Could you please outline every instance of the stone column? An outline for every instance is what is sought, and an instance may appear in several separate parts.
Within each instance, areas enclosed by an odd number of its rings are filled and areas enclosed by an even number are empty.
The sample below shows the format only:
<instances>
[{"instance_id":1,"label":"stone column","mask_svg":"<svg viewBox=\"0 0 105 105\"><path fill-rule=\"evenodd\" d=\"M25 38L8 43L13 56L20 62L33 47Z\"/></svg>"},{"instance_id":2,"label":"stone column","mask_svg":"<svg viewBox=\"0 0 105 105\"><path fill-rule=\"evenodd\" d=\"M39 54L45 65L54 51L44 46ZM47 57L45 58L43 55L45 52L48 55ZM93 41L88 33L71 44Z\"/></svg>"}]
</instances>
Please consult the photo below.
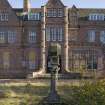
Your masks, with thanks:
<instances>
[{"instance_id":1,"label":"stone column","mask_svg":"<svg viewBox=\"0 0 105 105\"><path fill-rule=\"evenodd\" d=\"M41 65L40 63L40 69L45 72L45 71L46 66L45 68L46 60L45 55L46 57L45 52L45 23L46 25L45 20L45 13L46 7L44 5L42 8L42 14L41 27L41 61L40 59L41 63L40 61Z\"/></svg>"},{"instance_id":2,"label":"stone column","mask_svg":"<svg viewBox=\"0 0 105 105\"><path fill-rule=\"evenodd\" d=\"M64 12L64 22L65 20L64 24L65 22L64 29L64 57L63 61L64 65L63 63L64 67L64 71L68 72L66 71L68 71L68 9L69 8L65 7Z\"/></svg>"}]
</instances>

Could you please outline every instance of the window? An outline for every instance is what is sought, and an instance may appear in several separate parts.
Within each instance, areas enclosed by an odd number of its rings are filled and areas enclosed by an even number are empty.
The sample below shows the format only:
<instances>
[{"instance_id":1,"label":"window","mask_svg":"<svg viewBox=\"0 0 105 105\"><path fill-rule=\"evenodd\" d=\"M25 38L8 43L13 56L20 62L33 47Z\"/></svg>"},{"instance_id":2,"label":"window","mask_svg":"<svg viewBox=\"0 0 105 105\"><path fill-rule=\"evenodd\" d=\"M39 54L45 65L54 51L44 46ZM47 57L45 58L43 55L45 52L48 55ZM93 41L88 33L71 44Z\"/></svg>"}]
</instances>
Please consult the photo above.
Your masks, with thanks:
<instances>
[{"instance_id":1,"label":"window","mask_svg":"<svg viewBox=\"0 0 105 105\"><path fill-rule=\"evenodd\" d=\"M51 9L48 9L47 13L47 17L63 17L63 9L57 8L59 9L53 9L55 8Z\"/></svg>"},{"instance_id":2,"label":"window","mask_svg":"<svg viewBox=\"0 0 105 105\"><path fill-rule=\"evenodd\" d=\"M83 51L83 48L79 49L78 48L76 49L72 49L74 50L70 51L69 55L70 54L69 62L70 68L70 69L76 71L80 71L81 72L83 70L94 70L98 69L98 57L99 59L97 50L93 49L95 48L91 49L84 49Z\"/></svg>"},{"instance_id":3,"label":"window","mask_svg":"<svg viewBox=\"0 0 105 105\"><path fill-rule=\"evenodd\" d=\"M29 52L29 69L35 69L35 53L36 52L33 51Z\"/></svg>"},{"instance_id":4,"label":"window","mask_svg":"<svg viewBox=\"0 0 105 105\"><path fill-rule=\"evenodd\" d=\"M15 43L16 41L16 32L12 31L8 31L8 43Z\"/></svg>"},{"instance_id":5,"label":"window","mask_svg":"<svg viewBox=\"0 0 105 105\"><path fill-rule=\"evenodd\" d=\"M104 45L105 43L105 31L101 31L100 34L100 40Z\"/></svg>"},{"instance_id":6,"label":"window","mask_svg":"<svg viewBox=\"0 0 105 105\"><path fill-rule=\"evenodd\" d=\"M50 28L48 26L46 29L46 40L49 41L50 41Z\"/></svg>"},{"instance_id":7,"label":"window","mask_svg":"<svg viewBox=\"0 0 105 105\"><path fill-rule=\"evenodd\" d=\"M28 15L28 20L40 20L40 13L31 13L29 14Z\"/></svg>"},{"instance_id":8,"label":"window","mask_svg":"<svg viewBox=\"0 0 105 105\"><path fill-rule=\"evenodd\" d=\"M29 36L28 40L29 38L29 43L35 43L36 41L36 32L34 31L29 31Z\"/></svg>"},{"instance_id":9,"label":"window","mask_svg":"<svg viewBox=\"0 0 105 105\"><path fill-rule=\"evenodd\" d=\"M98 14L92 13L94 14L89 14L89 20L96 21L104 21L105 17L105 15L103 14Z\"/></svg>"},{"instance_id":10,"label":"window","mask_svg":"<svg viewBox=\"0 0 105 105\"><path fill-rule=\"evenodd\" d=\"M62 41L63 33L63 28L61 27L47 27L46 30L46 40L49 41Z\"/></svg>"},{"instance_id":11,"label":"window","mask_svg":"<svg viewBox=\"0 0 105 105\"><path fill-rule=\"evenodd\" d=\"M0 12L0 21L8 21L8 13L4 12Z\"/></svg>"},{"instance_id":12,"label":"window","mask_svg":"<svg viewBox=\"0 0 105 105\"><path fill-rule=\"evenodd\" d=\"M56 17L57 16L57 12L56 9L48 9L47 16L50 17Z\"/></svg>"},{"instance_id":13,"label":"window","mask_svg":"<svg viewBox=\"0 0 105 105\"><path fill-rule=\"evenodd\" d=\"M5 32L0 32L0 43L5 43Z\"/></svg>"},{"instance_id":14,"label":"window","mask_svg":"<svg viewBox=\"0 0 105 105\"><path fill-rule=\"evenodd\" d=\"M10 66L10 53L8 52L3 52L3 65L4 69L8 69Z\"/></svg>"},{"instance_id":15,"label":"window","mask_svg":"<svg viewBox=\"0 0 105 105\"><path fill-rule=\"evenodd\" d=\"M94 42L95 40L95 30L92 30L88 31L88 42Z\"/></svg>"},{"instance_id":16,"label":"window","mask_svg":"<svg viewBox=\"0 0 105 105\"><path fill-rule=\"evenodd\" d=\"M58 9L58 17L63 17L63 10L62 9Z\"/></svg>"},{"instance_id":17,"label":"window","mask_svg":"<svg viewBox=\"0 0 105 105\"><path fill-rule=\"evenodd\" d=\"M87 65L87 69L94 69L92 70L97 69L97 60L96 56L92 55L88 58Z\"/></svg>"},{"instance_id":18,"label":"window","mask_svg":"<svg viewBox=\"0 0 105 105\"><path fill-rule=\"evenodd\" d=\"M63 33L63 29L61 28L57 28L56 32L57 30L57 37L58 41L62 41Z\"/></svg>"}]
</instances>

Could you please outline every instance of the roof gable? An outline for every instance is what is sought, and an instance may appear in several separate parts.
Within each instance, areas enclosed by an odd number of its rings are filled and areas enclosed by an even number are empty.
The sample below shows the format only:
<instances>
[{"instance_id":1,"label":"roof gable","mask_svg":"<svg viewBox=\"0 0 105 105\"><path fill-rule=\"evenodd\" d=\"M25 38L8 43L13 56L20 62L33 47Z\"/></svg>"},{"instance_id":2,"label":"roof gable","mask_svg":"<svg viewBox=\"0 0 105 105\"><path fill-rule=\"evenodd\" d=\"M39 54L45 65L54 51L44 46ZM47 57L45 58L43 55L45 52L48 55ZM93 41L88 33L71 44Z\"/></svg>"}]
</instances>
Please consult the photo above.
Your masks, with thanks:
<instances>
[{"instance_id":1,"label":"roof gable","mask_svg":"<svg viewBox=\"0 0 105 105\"><path fill-rule=\"evenodd\" d=\"M64 7L64 4L60 1L62 0L48 0L47 4L45 5L48 7Z\"/></svg>"},{"instance_id":2,"label":"roof gable","mask_svg":"<svg viewBox=\"0 0 105 105\"><path fill-rule=\"evenodd\" d=\"M9 22L12 26L14 23L18 24L19 20L15 12L9 3L8 0L0 0L0 11L3 12L1 11L6 11L8 14L8 18L9 20L7 24L9 24Z\"/></svg>"}]
</instances>

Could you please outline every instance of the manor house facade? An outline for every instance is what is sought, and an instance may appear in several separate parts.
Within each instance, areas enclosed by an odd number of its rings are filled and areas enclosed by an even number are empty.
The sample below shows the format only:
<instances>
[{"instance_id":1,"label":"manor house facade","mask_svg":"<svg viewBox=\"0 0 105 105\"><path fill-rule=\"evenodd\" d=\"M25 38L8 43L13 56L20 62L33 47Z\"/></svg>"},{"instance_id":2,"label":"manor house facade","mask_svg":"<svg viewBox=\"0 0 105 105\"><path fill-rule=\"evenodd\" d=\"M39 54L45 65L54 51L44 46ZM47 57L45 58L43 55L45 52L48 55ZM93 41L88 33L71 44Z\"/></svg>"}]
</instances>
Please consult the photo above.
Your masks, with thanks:
<instances>
[{"instance_id":1,"label":"manor house facade","mask_svg":"<svg viewBox=\"0 0 105 105\"><path fill-rule=\"evenodd\" d=\"M43 74L48 72L48 62L50 62L48 58L49 53L48 55L49 46L53 43L57 44L61 47L60 64L60 73L65 73L76 72L82 68L83 69L88 72L90 72L94 70L98 72L102 72L102 74L104 74L105 66L105 9L80 8L76 8L75 4L70 8L69 8L62 3L62 1L58 0L48 0L48 1L45 5L40 8L30 8L29 5L29 0L24 0L23 3L23 8L12 8L8 1L6 0L0 0L0 78L20 78L27 77L28 74L32 73L36 73Z\"/></svg>"}]
</instances>

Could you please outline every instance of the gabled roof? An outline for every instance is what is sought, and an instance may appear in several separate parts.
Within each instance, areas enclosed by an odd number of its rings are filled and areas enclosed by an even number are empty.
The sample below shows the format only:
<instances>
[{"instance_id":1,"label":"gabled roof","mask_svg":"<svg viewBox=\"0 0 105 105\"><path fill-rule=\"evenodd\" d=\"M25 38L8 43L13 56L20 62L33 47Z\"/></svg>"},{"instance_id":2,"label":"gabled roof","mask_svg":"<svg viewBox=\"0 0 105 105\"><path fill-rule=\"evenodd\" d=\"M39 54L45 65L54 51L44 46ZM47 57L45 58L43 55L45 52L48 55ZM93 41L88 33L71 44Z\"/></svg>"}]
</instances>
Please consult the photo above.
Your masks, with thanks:
<instances>
[{"instance_id":1,"label":"gabled roof","mask_svg":"<svg viewBox=\"0 0 105 105\"><path fill-rule=\"evenodd\" d=\"M75 5L73 5L72 8L72 10L77 10L77 9Z\"/></svg>"},{"instance_id":2,"label":"gabled roof","mask_svg":"<svg viewBox=\"0 0 105 105\"><path fill-rule=\"evenodd\" d=\"M0 0L0 8L9 8L7 7L12 8L8 1L9 0Z\"/></svg>"},{"instance_id":3,"label":"gabled roof","mask_svg":"<svg viewBox=\"0 0 105 105\"><path fill-rule=\"evenodd\" d=\"M45 5L49 7L55 6L54 7L56 6L59 7L64 7L64 5L61 0L48 0L47 4Z\"/></svg>"},{"instance_id":4,"label":"gabled roof","mask_svg":"<svg viewBox=\"0 0 105 105\"><path fill-rule=\"evenodd\" d=\"M11 6L8 1L9 0L0 0L0 10L1 10L5 11L4 10L8 11L9 15L10 13L9 18L8 24L11 23L9 24L14 24L14 23L18 24L19 22L19 20L16 14L16 13ZM12 15L11 16L11 14L12 14ZM13 18L15 19L12 19Z\"/></svg>"}]
</instances>

